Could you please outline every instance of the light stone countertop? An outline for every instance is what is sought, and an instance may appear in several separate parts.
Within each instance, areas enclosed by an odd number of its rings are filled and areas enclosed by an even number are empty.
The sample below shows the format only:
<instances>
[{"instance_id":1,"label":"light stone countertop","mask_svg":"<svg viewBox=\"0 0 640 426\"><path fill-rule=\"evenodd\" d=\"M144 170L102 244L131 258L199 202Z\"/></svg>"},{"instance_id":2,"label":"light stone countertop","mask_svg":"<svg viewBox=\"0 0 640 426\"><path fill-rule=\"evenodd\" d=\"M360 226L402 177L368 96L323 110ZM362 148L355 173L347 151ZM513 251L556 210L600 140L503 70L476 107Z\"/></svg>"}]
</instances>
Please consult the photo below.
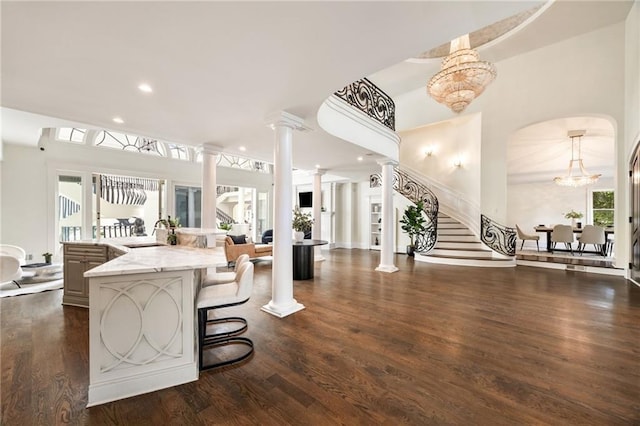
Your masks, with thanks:
<instances>
[{"instance_id":1,"label":"light stone countertop","mask_svg":"<svg viewBox=\"0 0 640 426\"><path fill-rule=\"evenodd\" d=\"M220 264L227 264L223 248L198 248L176 245L174 246L166 246L146 247L131 249L125 254L88 271L83 275L87 277L110 276L156 272L186 270L190 269L213 268Z\"/></svg>"},{"instance_id":2,"label":"light stone countertop","mask_svg":"<svg viewBox=\"0 0 640 426\"><path fill-rule=\"evenodd\" d=\"M110 238L106 238L86 240L66 241L61 243L72 245L76 244L89 245L99 245L108 246L121 251L121 252L128 253L131 248L155 246L164 245L157 242L155 236L147 236L145 237L132 237Z\"/></svg>"}]
</instances>

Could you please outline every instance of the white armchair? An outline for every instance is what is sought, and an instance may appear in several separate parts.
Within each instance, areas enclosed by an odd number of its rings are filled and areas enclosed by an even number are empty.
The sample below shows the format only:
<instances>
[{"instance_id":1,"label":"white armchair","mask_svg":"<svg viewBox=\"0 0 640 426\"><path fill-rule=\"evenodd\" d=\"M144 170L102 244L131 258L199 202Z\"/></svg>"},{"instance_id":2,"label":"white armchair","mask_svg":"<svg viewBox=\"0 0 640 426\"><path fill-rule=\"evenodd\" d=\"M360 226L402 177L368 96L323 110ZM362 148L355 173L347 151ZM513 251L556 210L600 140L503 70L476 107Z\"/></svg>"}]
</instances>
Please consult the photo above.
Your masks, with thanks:
<instances>
[{"instance_id":1,"label":"white armchair","mask_svg":"<svg viewBox=\"0 0 640 426\"><path fill-rule=\"evenodd\" d=\"M21 287L17 280L21 279L23 274L22 269L20 265L20 261L15 257L8 255L0 254L0 285L12 282L20 288Z\"/></svg>"},{"instance_id":2,"label":"white armchair","mask_svg":"<svg viewBox=\"0 0 640 426\"><path fill-rule=\"evenodd\" d=\"M5 255L10 256L15 258L19 260L19 265L23 265L26 264L26 254L25 250L17 246L4 244L0 244L0 255Z\"/></svg>"}]
</instances>

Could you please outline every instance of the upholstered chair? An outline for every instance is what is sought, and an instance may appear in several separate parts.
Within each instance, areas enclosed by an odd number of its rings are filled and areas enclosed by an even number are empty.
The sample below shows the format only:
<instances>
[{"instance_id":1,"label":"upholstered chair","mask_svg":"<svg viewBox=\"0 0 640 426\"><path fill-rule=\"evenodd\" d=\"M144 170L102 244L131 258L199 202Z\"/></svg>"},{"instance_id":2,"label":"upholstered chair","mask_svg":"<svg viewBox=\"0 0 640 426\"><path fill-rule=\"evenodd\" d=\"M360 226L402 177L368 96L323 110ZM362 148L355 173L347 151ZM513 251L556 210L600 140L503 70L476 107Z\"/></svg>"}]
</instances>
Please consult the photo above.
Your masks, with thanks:
<instances>
[{"instance_id":1,"label":"upholstered chair","mask_svg":"<svg viewBox=\"0 0 640 426\"><path fill-rule=\"evenodd\" d=\"M521 251L523 248L524 244L526 240L531 240L536 242L537 247L537 251L539 251L539 241L540 237L539 235L527 234L522 231L520 227L516 224L516 226L518 237L522 240Z\"/></svg>"},{"instance_id":2,"label":"upholstered chair","mask_svg":"<svg viewBox=\"0 0 640 426\"><path fill-rule=\"evenodd\" d=\"M206 287L212 285L224 284L233 282L236 280L237 272L242 264L251 260L248 254L242 254L236 259L233 271L226 272L222 272L208 273L202 280L202 287Z\"/></svg>"},{"instance_id":3,"label":"upholstered chair","mask_svg":"<svg viewBox=\"0 0 640 426\"><path fill-rule=\"evenodd\" d=\"M551 247L552 253L557 243L564 243L565 245L571 252L573 255L572 243L575 241L572 227L569 225L555 225L551 233Z\"/></svg>"},{"instance_id":4,"label":"upholstered chair","mask_svg":"<svg viewBox=\"0 0 640 426\"><path fill-rule=\"evenodd\" d=\"M238 336L248 329L247 320L241 317L226 317L209 319L209 312L217 309L226 308L243 304L249 300L253 288L254 266L251 262L245 262L239 267L235 282L208 286L201 289L197 299L198 321L198 329L199 369L203 370L235 364L244 360L251 356L254 350L253 343L250 339ZM238 356L235 351L232 357L226 356L223 348L230 345L247 346ZM219 359L205 363L205 352ZM219 325L229 323L237 326L229 331L225 326L221 331ZM207 326L212 326L214 332L209 332Z\"/></svg>"},{"instance_id":5,"label":"upholstered chair","mask_svg":"<svg viewBox=\"0 0 640 426\"><path fill-rule=\"evenodd\" d=\"M595 249L600 252L604 256L606 256L605 243L606 245L605 233L604 228L598 226L590 225L586 225L583 230L581 234L578 238L578 249L582 255L586 245L589 244L593 244Z\"/></svg>"}]
</instances>

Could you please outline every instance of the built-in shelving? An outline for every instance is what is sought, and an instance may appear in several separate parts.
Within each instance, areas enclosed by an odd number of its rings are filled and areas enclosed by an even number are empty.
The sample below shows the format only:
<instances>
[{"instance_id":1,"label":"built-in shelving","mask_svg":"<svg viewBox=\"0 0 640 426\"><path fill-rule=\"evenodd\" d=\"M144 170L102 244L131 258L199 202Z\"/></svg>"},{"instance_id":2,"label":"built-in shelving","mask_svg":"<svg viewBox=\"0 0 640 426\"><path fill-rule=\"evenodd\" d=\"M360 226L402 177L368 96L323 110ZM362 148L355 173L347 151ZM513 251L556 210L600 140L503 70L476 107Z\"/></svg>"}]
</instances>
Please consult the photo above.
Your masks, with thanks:
<instances>
[{"instance_id":1,"label":"built-in shelving","mask_svg":"<svg viewBox=\"0 0 640 426\"><path fill-rule=\"evenodd\" d=\"M369 249L380 250L381 238L381 229L382 207L382 203L373 200L370 204L370 219L369 242Z\"/></svg>"}]
</instances>

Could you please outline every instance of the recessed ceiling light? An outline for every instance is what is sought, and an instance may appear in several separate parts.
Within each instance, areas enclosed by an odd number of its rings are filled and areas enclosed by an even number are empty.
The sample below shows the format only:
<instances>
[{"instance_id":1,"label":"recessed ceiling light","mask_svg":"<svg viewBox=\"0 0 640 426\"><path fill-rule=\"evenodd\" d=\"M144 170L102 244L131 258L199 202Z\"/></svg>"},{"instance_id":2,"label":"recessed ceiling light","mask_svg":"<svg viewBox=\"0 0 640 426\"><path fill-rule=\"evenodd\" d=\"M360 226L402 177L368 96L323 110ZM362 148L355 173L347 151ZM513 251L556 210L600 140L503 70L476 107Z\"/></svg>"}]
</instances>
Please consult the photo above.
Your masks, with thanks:
<instances>
[{"instance_id":1,"label":"recessed ceiling light","mask_svg":"<svg viewBox=\"0 0 640 426\"><path fill-rule=\"evenodd\" d=\"M138 86L138 88L139 90L146 93L152 93L153 91L153 90L150 85L146 83L143 83Z\"/></svg>"},{"instance_id":2,"label":"recessed ceiling light","mask_svg":"<svg viewBox=\"0 0 640 426\"><path fill-rule=\"evenodd\" d=\"M321 167L318 163L317 165L316 163L315 168L319 169Z\"/></svg>"},{"instance_id":3,"label":"recessed ceiling light","mask_svg":"<svg viewBox=\"0 0 640 426\"><path fill-rule=\"evenodd\" d=\"M244 152L245 150L246 152L246 147L242 146L241 147L240 145L239 150Z\"/></svg>"},{"instance_id":4,"label":"recessed ceiling light","mask_svg":"<svg viewBox=\"0 0 640 426\"><path fill-rule=\"evenodd\" d=\"M363 161L363 157L362 156L358 156L360 157L357 157L357 161Z\"/></svg>"},{"instance_id":5,"label":"recessed ceiling light","mask_svg":"<svg viewBox=\"0 0 640 426\"><path fill-rule=\"evenodd\" d=\"M124 123L124 120L122 118L118 117L114 117L113 120L115 123L122 124Z\"/></svg>"}]
</instances>

